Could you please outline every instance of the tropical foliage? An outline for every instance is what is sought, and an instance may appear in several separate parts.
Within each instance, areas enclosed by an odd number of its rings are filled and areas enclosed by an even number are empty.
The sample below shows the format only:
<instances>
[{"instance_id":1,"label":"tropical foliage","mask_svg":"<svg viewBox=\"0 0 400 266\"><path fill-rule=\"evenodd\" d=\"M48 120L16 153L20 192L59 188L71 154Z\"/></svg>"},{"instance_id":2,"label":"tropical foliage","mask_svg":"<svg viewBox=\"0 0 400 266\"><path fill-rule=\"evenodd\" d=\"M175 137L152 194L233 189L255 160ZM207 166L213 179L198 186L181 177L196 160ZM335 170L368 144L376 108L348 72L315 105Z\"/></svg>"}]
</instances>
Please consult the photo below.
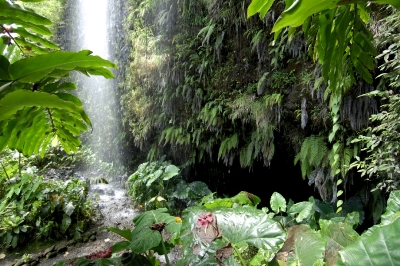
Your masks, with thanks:
<instances>
[{"instance_id":1,"label":"tropical foliage","mask_svg":"<svg viewBox=\"0 0 400 266\"><path fill-rule=\"evenodd\" d=\"M319 265L356 265L360 262L367 265L387 264L398 259L396 231L399 223L400 197L399 191L392 191L388 201L388 206L380 224L374 226L361 235L354 230L361 223L359 211L350 212L345 215L335 213L334 206L312 198L306 201L296 203L288 202L278 193L273 194L270 201L271 212L267 208L259 209L248 201L247 203L227 206L232 200L220 198L213 200L214 204L207 206L203 203L187 208L183 213L182 218L170 216L165 208L145 212L134 219L135 230L112 228L105 228L126 239L113 245L111 253L115 254L123 250L129 250L126 256L111 258L100 258L94 261L87 258L80 258L75 261L85 265L92 263L103 265L160 265L155 253L165 256L167 266L171 265L167 256L174 245L182 245L183 256L175 265ZM172 235L169 239L163 239L164 229ZM251 199L256 196L249 193L242 194ZM381 252L376 252L376 247L382 247Z\"/></svg>"},{"instance_id":2,"label":"tropical foliage","mask_svg":"<svg viewBox=\"0 0 400 266\"><path fill-rule=\"evenodd\" d=\"M399 11L388 8L389 14L383 21L383 25L387 30L387 32L382 32L380 36L381 46L389 46L378 57L384 59L383 64L379 67L384 73L382 75L389 83L390 90L384 91L374 91L367 95L370 97L376 95L380 96L384 103L381 107L381 112L371 116L370 120L378 125L374 127L369 127L353 141L362 143L367 154L365 158L357 157L356 161L352 163L352 167L356 167L362 175L378 183L376 189L389 190L399 189L399 176L397 148L399 144L397 137L399 132L398 128L399 118L397 114L399 113L399 100L398 89L400 84L398 83L400 61L398 57L399 45L395 40L399 37L399 33L393 30L391 26L398 26L399 22L393 20L399 15Z\"/></svg>"},{"instance_id":3,"label":"tropical foliage","mask_svg":"<svg viewBox=\"0 0 400 266\"><path fill-rule=\"evenodd\" d=\"M145 210L154 208L169 207L169 212L179 214L185 207L195 205L205 196L212 194L205 183L198 181L187 183L179 173L180 169L168 161L164 161L164 156L160 160L153 162L147 162L139 165L137 171L130 176L128 178L126 182L127 193L132 197L137 207L141 207Z\"/></svg>"},{"instance_id":4,"label":"tropical foliage","mask_svg":"<svg viewBox=\"0 0 400 266\"><path fill-rule=\"evenodd\" d=\"M14 248L28 244L33 240L37 240L60 239L66 237L72 238L81 235L88 227L94 217L94 209L91 202L87 200L88 187L85 182L74 179L63 182L58 180L44 180L42 176L38 176L34 168L28 168L19 175L9 167L8 171L4 168L5 172L0 175L0 214L2 218L0 224L0 232L1 248Z\"/></svg>"},{"instance_id":5,"label":"tropical foliage","mask_svg":"<svg viewBox=\"0 0 400 266\"><path fill-rule=\"evenodd\" d=\"M128 26L131 30L132 54L125 94L121 100L137 146L149 152L149 160L128 178L127 187L135 202L146 206L147 211L135 218L134 230L107 228L127 239L113 246L106 256L125 250L129 250L128 261L134 265L160 265L154 253L166 256L173 245L182 245L183 256L177 265L326 265L387 264L398 259L396 232L399 226L398 155L398 46L398 0L357 1L291 1L253 0L249 7L242 1L131 1L131 11ZM57 46L42 35L49 34L50 21L10 1L0 0L1 49L0 66L0 151L8 147L27 155L43 153L47 145L55 137L67 152L74 151L81 144L77 137L91 125L79 99L69 93L77 87L64 79L73 71L112 78L109 68L116 67L111 62L91 55L90 51L70 52L57 51ZM76 180L56 184L63 190L78 191L73 195L65 196L55 188L29 173L18 172L16 162L2 166L4 174L0 189L3 194L0 213L8 216L1 225L6 231L0 236L8 245L17 246L27 232L32 235L80 232L82 219L91 209L77 211L85 195L85 186ZM317 188L323 201L312 198L295 204L278 193L272 194L269 208L258 209L259 197L243 191L233 197L216 198L202 181L187 183L180 174L180 169L159 155L165 153L183 166L217 162L232 167L236 164L249 169L260 161L265 166L270 165L276 150L282 148L291 152L295 164L300 163L301 175ZM345 196L347 188L356 177L355 167L372 182L373 193L364 186L352 197ZM41 229L42 218L32 217L41 203L46 214L56 217L58 226L50 221ZM97 265L124 264L123 258L98 259ZM364 232L356 231L369 218L376 224ZM380 190L391 191L385 211L385 195ZM173 235L168 241L163 237L164 229ZM93 263L84 257L81 265ZM169 213L182 213L182 219ZM259 12L262 20L251 16ZM385 28L391 29L379 34L374 34ZM51 189L39 190L42 185Z\"/></svg>"},{"instance_id":6,"label":"tropical foliage","mask_svg":"<svg viewBox=\"0 0 400 266\"><path fill-rule=\"evenodd\" d=\"M322 198L327 201L338 202L337 211L342 207L343 197L353 180L357 180L359 176L349 164L364 158L363 143L355 140L361 130L379 123L376 118L368 119L379 111L382 99L358 96L375 91L384 91L387 84L397 82L396 53L398 31L395 23L399 7L397 1L323 1L317 5L312 1L276 1L254 0L247 6L239 1L185 1L150 1L143 3L131 0L132 9L129 27L131 31L132 59L128 80L131 88L123 97L122 104L137 146L148 152L149 159L159 158L160 154L166 154L175 161L188 164L197 169L199 165L212 163L227 171L237 165L246 168L269 166L277 150L292 154L294 163L301 165L301 175L317 188ZM217 179L222 177L211 170L204 169L204 175ZM383 188L376 171L373 186ZM262 20L252 16L258 13Z\"/></svg>"},{"instance_id":7,"label":"tropical foliage","mask_svg":"<svg viewBox=\"0 0 400 266\"><path fill-rule=\"evenodd\" d=\"M81 144L77 137L92 124L83 108L81 101L69 92L77 88L74 83L66 82L65 78L69 77L71 71L77 71L86 75L100 75L111 79L113 75L108 68L116 68L114 64L97 56L92 56L90 51L70 52L58 51L59 47L43 36L51 36L51 32L47 26L52 24L49 20L13 2L2 0L0 4L0 22L2 30L1 36L3 41L0 45L0 67L1 71L0 80L0 151L7 147L17 150L27 156L37 153L44 154L46 147L54 137L60 142L66 152L76 151Z\"/></svg>"}]
</instances>

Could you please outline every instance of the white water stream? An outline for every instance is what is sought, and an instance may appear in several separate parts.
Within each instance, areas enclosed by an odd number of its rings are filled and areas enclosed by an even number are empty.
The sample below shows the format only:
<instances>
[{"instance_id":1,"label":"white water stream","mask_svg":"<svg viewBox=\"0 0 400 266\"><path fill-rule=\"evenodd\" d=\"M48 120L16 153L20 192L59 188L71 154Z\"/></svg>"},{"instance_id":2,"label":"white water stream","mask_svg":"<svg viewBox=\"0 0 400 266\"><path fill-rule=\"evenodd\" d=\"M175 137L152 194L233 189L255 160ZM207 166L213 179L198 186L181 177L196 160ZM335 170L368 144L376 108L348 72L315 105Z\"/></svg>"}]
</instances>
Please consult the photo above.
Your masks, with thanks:
<instances>
[{"instance_id":1,"label":"white water stream","mask_svg":"<svg viewBox=\"0 0 400 266\"><path fill-rule=\"evenodd\" d=\"M79 74L79 90L82 91L81 96L86 110L93 124L93 131L87 135L88 139L87 143L97 157L103 160L118 166L121 165L119 155L120 153L112 152L113 148L116 144L115 138L118 133L117 109L118 107L115 89L116 81L95 76L87 77ZM98 55L113 62L113 53L110 37L113 24L123 22L110 21L110 14L113 10L114 0L76 0L75 14L73 16L75 25L79 25L78 29L79 35L73 47L78 50L87 49L93 51L93 55ZM125 222L124 226L131 222L135 213L127 202L130 201L126 195L126 191L121 186L115 182L110 182L110 184L101 184L91 185L90 190L90 194L97 193L99 196L99 208L103 215L105 226L115 226Z\"/></svg>"},{"instance_id":2,"label":"white water stream","mask_svg":"<svg viewBox=\"0 0 400 266\"><path fill-rule=\"evenodd\" d=\"M115 165L120 167L120 153L116 152L117 148L117 140L119 133L119 125L117 117L118 107L118 100L116 94L115 88L118 81L102 77L92 76L89 78L79 74L79 95L83 100L85 108L93 124L92 132L86 134L87 138L86 143L91 148L93 153L101 160ZM114 61L111 38L112 24L121 22L110 21L110 12L112 8L113 1L109 0L77 0L74 17L74 23L77 27L78 35L75 39L74 47L78 50L88 49L92 51L94 55L98 55L107 60Z\"/></svg>"}]
</instances>

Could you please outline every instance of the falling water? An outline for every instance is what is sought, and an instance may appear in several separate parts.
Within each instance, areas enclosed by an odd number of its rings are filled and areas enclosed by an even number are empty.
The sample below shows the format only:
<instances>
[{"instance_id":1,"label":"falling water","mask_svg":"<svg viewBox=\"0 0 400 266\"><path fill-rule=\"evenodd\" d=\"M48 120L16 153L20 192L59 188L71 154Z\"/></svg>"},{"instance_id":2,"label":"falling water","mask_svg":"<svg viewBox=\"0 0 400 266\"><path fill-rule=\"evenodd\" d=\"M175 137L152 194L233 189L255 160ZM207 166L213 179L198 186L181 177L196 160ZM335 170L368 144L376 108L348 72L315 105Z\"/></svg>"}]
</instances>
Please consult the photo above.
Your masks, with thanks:
<instances>
[{"instance_id":1,"label":"falling water","mask_svg":"<svg viewBox=\"0 0 400 266\"><path fill-rule=\"evenodd\" d=\"M104 162L113 163L114 167L119 169L122 164L121 130L119 115L118 84L124 77L121 63L126 60L129 54L127 45L124 46L124 33L122 25L122 21L125 15L126 0L72 0L67 3L65 26L60 35L65 49L77 51L86 49L92 51L94 55L98 55L119 65L119 70L113 70L115 79L107 79L95 76L87 77L81 74L73 75L78 85L78 96L83 102L86 111L92 122L92 130L86 133L83 140L84 144L90 147L93 153ZM90 184L89 195L96 193L99 197L98 207L103 216L102 226L109 227L118 225L126 228L131 226L132 220L137 214L131 207L131 199L127 196L124 188L120 186L127 176L118 176L111 179L107 178L110 184ZM94 169L86 169L85 178L90 177ZM99 172L94 171L95 175Z\"/></svg>"},{"instance_id":2,"label":"falling water","mask_svg":"<svg viewBox=\"0 0 400 266\"><path fill-rule=\"evenodd\" d=\"M112 70L117 79L106 79L102 77L95 76L87 77L80 74L74 76L78 85L78 95L82 100L86 110L92 122L92 129L84 135L83 141L101 161L111 163L117 167L121 166L120 127L118 115L119 103L117 90L118 78L120 70ZM121 10L115 10L122 5L123 0L72 0L69 4L68 25L64 26L68 29L68 44L66 44L68 50L91 50L93 54L114 62L116 61L116 55L120 44L117 39L116 34L122 34L122 19L123 15L115 15Z\"/></svg>"}]
</instances>

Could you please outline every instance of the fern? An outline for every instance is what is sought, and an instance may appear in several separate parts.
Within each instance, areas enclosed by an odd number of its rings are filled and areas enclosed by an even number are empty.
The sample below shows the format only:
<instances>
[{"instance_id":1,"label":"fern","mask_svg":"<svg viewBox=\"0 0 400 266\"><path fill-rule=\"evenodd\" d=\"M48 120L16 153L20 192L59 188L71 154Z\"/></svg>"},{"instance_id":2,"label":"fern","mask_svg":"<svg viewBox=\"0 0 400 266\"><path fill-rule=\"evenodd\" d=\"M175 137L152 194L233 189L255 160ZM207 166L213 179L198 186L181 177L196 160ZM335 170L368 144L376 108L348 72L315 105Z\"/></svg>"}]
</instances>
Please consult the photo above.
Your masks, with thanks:
<instances>
[{"instance_id":1,"label":"fern","mask_svg":"<svg viewBox=\"0 0 400 266\"><path fill-rule=\"evenodd\" d=\"M266 83L267 77L268 76L269 72L265 72L261 77L258 82L257 85L257 92L259 95L263 93Z\"/></svg>"},{"instance_id":2,"label":"fern","mask_svg":"<svg viewBox=\"0 0 400 266\"><path fill-rule=\"evenodd\" d=\"M237 148L238 146L239 141L238 138L238 134L236 133L231 136L224 139L221 143L218 154L218 159L225 158L225 163L226 163L229 161L227 160L229 152L233 149Z\"/></svg>"},{"instance_id":3,"label":"fern","mask_svg":"<svg viewBox=\"0 0 400 266\"><path fill-rule=\"evenodd\" d=\"M200 30L197 36L202 35L204 38L202 42L202 45L207 44L208 46L210 39L210 38L213 32L214 32L215 24L210 21L208 25Z\"/></svg>"},{"instance_id":4,"label":"fern","mask_svg":"<svg viewBox=\"0 0 400 266\"><path fill-rule=\"evenodd\" d=\"M325 137L312 135L311 137L305 138L303 142L299 153L295 157L294 164L297 164L300 160L301 164L302 175L303 179L311 174L312 169L319 167L323 168L323 167L327 166L327 159L329 154L325 139Z\"/></svg>"}]
</instances>

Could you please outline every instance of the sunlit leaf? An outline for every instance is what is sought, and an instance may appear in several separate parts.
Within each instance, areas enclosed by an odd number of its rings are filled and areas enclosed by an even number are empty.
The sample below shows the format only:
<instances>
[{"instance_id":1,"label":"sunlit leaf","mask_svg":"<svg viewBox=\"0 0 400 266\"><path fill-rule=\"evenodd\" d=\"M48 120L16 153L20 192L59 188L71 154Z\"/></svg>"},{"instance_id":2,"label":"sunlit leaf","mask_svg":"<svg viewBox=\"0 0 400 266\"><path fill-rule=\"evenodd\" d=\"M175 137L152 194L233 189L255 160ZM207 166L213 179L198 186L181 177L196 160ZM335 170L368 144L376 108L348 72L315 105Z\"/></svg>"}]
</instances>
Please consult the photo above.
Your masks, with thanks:
<instances>
[{"instance_id":1,"label":"sunlit leaf","mask_svg":"<svg viewBox=\"0 0 400 266\"><path fill-rule=\"evenodd\" d=\"M276 213L283 211L284 213L286 210L286 201L284 197L280 194L278 192L274 192L271 197L270 204L272 211L274 211Z\"/></svg>"},{"instance_id":2,"label":"sunlit leaf","mask_svg":"<svg viewBox=\"0 0 400 266\"><path fill-rule=\"evenodd\" d=\"M67 52L61 51L51 52L38 56L21 59L10 65L9 69L9 73L13 80L17 80L20 82L37 82L49 75L56 70L61 70L67 72L74 70L93 68L115 68L116 65L98 56L92 56L90 51L85 50L78 52ZM103 71L111 72L105 69Z\"/></svg>"},{"instance_id":3,"label":"sunlit leaf","mask_svg":"<svg viewBox=\"0 0 400 266\"><path fill-rule=\"evenodd\" d=\"M400 245L400 238L398 237L398 233L400 226L400 218L391 223L383 226L375 225L376 229L369 235L362 235L357 241L350 245L339 251L340 256L337 264L338 266L347 265L351 266L354 265L363 265L367 266L372 265L396 265L400 260L400 253L398 248Z\"/></svg>"}]
</instances>

